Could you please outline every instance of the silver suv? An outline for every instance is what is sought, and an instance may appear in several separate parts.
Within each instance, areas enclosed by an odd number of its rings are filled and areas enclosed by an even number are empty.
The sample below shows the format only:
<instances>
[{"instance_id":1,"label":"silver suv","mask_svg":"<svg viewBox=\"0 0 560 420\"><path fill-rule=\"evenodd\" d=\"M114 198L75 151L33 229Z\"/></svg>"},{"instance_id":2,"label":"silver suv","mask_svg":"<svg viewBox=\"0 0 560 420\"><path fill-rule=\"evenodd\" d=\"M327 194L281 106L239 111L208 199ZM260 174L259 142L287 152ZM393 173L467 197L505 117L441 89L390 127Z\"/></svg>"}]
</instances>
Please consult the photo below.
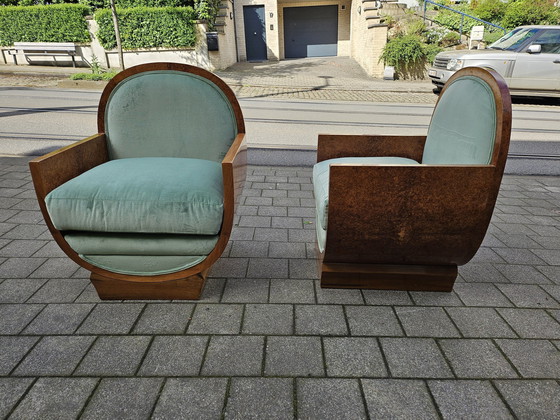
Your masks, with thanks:
<instances>
[{"instance_id":1,"label":"silver suv","mask_svg":"<svg viewBox=\"0 0 560 420\"><path fill-rule=\"evenodd\" d=\"M498 40L485 49L475 50L462 50L442 52L436 56L433 65L429 70L428 75L436 86L434 92L439 92L452 74L463 67L481 67L495 70L504 77L513 95L540 96L553 96L560 97L560 26L523 26L515 29Z\"/></svg>"}]
</instances>

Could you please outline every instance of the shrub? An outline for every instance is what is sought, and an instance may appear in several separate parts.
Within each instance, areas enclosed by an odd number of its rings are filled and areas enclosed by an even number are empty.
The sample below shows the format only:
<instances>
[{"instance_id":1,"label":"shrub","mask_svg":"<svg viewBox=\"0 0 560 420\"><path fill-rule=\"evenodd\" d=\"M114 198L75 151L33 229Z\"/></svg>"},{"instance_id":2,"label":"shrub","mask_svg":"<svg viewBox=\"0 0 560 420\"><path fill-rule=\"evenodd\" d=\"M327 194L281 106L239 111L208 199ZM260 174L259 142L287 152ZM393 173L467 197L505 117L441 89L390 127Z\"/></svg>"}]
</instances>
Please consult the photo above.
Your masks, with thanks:
<instances>
[{"instance_id":1,"label":"shrub","mask_svg":"<svg viewBox=\"0 0 560 420\"><path fill-rule=\"evenodd\" d=\"M194 0L115 0L116 6L120 8L147 7L179 7L194 6ZM80 3L87 5L93 9L106 8L110 8L110 0L76 0ZM65 0L57 0L61 2Z\"/></svg>"},{"instance_id":2,"label":"shrub","mask_svg":"<svg viewBox=\"0 0 560 420\"><path fill-rule=\"evenodd\" d=\"M71 75L70 78L72 80L88 80L92 81L109 80L113 78L117 73L115 72L108 72L106 73L76 73Z\"/></svg>"},{"instance_id":3,"label":"shrub","mask_svg":"<svg viewBox=\"0 0 560 420\"><path fill-rule=\"evenodd\" d=\"M441 9L438 14L434 17L434 21L439 24L451 30L459 32L461 27L462 15L458 14L446 9ZM462 28L463 33L467 33L471 31L472 27L480 24L475 20L464 16ZM472 11L468 5L458 5L452 8L454 9L472 15Z\"/></svg>"},{"instance_id":4,"label":"shrub","mask_svg":"<svg viewBox=\"0 0 560 420\"><path fill-rule=\"evenodd\" d=\"M11 45L15 42L66 42L87 43L91 41L84 16L89 15L89 8L83 5L71 4L63 5L37 6L14 6L0 7L0 45L7 46Z\"/></svg>"},{"instance_id":5,"label":"shrub","mask_svg":"<svg viewBox=\"0 0 560 420\"><path fill-rule=\"evenodd\" d=\"M174 8L159 8L140 7L128 9L118 9L119 27L123 49L132 49L162 47L193 47L196 41L195 20L196 18L194 10L190 7ZM106 49L112 49L116 47L116 42L111 12L107 9L100 9L95 14L95 19L99 25L97 36L102 46Z\"/></svg>"},{"instance_id":6,"label":"shrub","mask_svg":"<svg viewBox=\"0 0 560 420\"><path fill-rule=\"evenodd\" d=\"M415 34L401 35L389 40L384 48L381 58L386 65L393 66L399 78L424 78L426 64L431 62L437 53L442 49L432 44L425 44L420 36Z\"/></svg>"},{"instance_id":7,"label":"shrub","mask_svg":"<svg viewBox=\"0 0 560 420\"><path fill-rule=\"evenodd\" d=\"M491 22L496 23L501 21L508 5L500 0L483 0L478 2L471 2L472 14L484 20Z\"/></svg>"},{"instance_id":8,"label":"shrub","mask_svg":"<svg viewBox=\"0 0 560 420\"><path fill-rule=\"evenodd\" d=\"M439 43L440 47L448 47L462 43L461 42L460 35L456 32L447 32L441 39Z\"/></svg>"},{"instance_id":9,"label":"shrub","mask_svg":"<svg viewBox=\"0 0 560 420\"><path fill-rule=\"evenodd\" d=\"M554 6L554 2L551 0L519 0L508 3L502 22L502 26L511 29L523 25L548 24L558 24L560 17L560 10Z\"/></svg>"}]
</instances>

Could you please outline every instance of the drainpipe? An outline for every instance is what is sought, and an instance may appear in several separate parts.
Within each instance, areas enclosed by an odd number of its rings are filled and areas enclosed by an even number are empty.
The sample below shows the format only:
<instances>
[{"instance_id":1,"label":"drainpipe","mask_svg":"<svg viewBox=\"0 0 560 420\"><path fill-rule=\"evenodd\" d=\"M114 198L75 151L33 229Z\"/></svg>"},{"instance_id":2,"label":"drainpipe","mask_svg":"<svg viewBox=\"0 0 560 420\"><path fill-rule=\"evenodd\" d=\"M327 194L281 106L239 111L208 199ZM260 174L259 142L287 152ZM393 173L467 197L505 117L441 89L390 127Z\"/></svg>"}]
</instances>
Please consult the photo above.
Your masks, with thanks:
<instances>
[{"instance_id":1,"label":"drainpipe","mask_svg":"<svg viewBox=\"0 0 560 420\"><path fill-rule=\"evenodd\" d=\"M234 0L229 0L232 5L233 20L234 32L234 40L236 56L236 62L239 62L238 43L237 30L236 25L237 27L237 23L235 13L235 5L233 1Z\"/></svg>"}]
</instances>

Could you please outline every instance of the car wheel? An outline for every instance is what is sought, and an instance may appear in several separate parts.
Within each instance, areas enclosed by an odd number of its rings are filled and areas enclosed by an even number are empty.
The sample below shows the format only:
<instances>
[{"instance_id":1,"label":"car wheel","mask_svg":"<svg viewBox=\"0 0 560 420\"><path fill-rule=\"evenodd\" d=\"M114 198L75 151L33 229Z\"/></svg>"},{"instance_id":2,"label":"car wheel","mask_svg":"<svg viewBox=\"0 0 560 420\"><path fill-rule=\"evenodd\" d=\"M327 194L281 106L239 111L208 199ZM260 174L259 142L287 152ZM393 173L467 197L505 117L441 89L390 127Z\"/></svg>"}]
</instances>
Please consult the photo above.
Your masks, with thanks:
<instances>
[{"instance_id":1,"label":"car wheel","mask_svg":"<svg viewBox=\"0 0 560 420\"><path fill-rule=\"evenodd\" d=\"M442 88L443 87L437 86L433 88L433 92L434 94L439 95L441 93L442 89Z\"/></svg>"}]
</instances>

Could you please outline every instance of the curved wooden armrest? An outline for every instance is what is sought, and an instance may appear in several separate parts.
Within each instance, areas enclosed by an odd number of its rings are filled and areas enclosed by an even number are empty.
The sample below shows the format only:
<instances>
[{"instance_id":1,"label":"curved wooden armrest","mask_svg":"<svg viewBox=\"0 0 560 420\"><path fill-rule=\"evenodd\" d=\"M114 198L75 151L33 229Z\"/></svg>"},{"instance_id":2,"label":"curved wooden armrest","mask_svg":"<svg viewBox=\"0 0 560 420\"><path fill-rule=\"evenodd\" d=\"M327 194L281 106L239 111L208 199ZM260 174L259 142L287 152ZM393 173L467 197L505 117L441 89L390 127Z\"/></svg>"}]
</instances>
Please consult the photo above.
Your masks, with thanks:
<instances>
[{"instance_id":1,"label":"curved wooden armrest","mask_svg":"<svg viewBox=\"0 0 560 420\"><path fill-rule=\"evenodd\" d=\"M329 159L345 157L361 157L388 156L408 158L420 162L422 158L426 136L388 136L366 135L334 135L320 134L318 138L317 162Z\"/></svg>"},{"instance_id":2,"label":"curved wooden armrest","mask_svg":"<svg viewBox=\"0 0 560 420\"><path fill-rule=\"evenodd\" d=\"M415 258L432 264L449 263L450 254L457 265L466 263L475 253L484 237L492 215L502 175L494 165L458 165L454 166L432 165L405 166L393 165L353 165L333 164L330 168L330 177L327 240L325 260L330 262L364 260L370 262L390 260L408 264L415 263Z\"/></svg>"},{"instance_id":3,"label":"curved wooden armrest","mask_svg":"<svg viewBox=\"0 0 560 420\"><path fill-rule=\"evenodd\" d=\"M94 167L108 161L108 155L105 134L99 133L66 147L62 148L30 161L29 165L36 192L40 202L43 200L48 193L69 180Z\"/></svg>"},{"instance_id":4,"label":"curved wooden armrest","mask_svg":"<svg viewBox=\"0 0 560 420\"><path fill-rule=\"evenodd\" d=\"M230 208L232 216L237 205L239 195L241 194L246 178L247 156L247 149L244 132L237 135L222 162L222 170L224 186L224 196L226 201L224 203L224 214L226 214ZM233 202L229 202L229 197L233 197Z\"/></svg>"}]
</instances>

